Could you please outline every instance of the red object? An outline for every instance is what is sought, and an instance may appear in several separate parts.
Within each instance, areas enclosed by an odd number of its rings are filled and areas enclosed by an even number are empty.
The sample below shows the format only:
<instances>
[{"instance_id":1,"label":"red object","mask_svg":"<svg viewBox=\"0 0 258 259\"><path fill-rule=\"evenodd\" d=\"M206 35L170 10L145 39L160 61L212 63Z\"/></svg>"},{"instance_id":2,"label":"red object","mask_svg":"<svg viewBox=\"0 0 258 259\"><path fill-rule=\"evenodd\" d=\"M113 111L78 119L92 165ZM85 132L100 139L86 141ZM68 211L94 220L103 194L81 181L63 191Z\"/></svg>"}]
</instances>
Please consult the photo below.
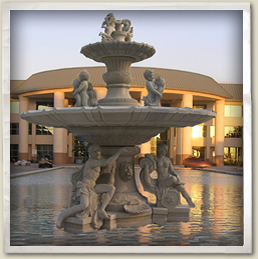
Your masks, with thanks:
<instances>
[{"instance_id":1,"label":"red object","mask_svg":"<svg viewBox=\"0 0 258 259\"><path fill-rule=\"evenodd\" d=\"M196 157L189 157L187 158L183 161L183 165L186 167L190 167L203 168L211 166L211 163L207 161L204 161L203 159Z\"/></svg>"}]
</instances>

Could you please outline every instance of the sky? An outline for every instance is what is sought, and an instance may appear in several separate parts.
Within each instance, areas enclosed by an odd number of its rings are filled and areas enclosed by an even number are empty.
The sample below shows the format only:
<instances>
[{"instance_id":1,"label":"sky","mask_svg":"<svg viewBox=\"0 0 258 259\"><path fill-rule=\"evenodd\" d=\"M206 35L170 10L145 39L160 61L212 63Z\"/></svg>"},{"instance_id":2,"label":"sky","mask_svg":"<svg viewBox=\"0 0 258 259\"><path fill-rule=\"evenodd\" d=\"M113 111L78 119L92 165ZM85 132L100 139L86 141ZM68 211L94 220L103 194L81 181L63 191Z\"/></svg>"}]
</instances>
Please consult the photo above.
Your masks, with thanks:
<instances>
[{"instance_id":1,"label":"sky","mask_svg":"<svg viewBox=\"0 0 258 259\"><path fill-rule=\"evenodd\" d=\"M133 29L133 41L147 43L156 49L155 55L148 59L134 64L131 66L166 68L194 72L211 77L219 83L243 83L243 12L236 10L209 11L205 10L190 10L186 11L172 10L149 11L145 10L133 11L129 10L67 11L53 11L13 10L11 14L10 41L11 73L11 80L25 80L33 74L44 71L63 68L95 66L105 65L94 61L79 53L82 46L101 41L99 33L105 31L100 27L107 13L113 12L117 20L127 19L131 20Z\"/></svg>"}]
</instances>

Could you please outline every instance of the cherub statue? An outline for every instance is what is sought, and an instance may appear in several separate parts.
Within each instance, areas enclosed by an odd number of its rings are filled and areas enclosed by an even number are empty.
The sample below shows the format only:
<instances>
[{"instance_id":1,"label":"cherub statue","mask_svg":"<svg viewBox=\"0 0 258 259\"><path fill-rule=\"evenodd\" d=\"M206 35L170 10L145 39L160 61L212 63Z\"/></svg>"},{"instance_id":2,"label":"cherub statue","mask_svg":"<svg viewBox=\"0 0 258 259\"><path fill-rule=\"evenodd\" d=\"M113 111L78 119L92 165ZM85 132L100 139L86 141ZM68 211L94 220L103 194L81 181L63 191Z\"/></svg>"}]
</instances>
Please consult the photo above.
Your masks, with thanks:
<instances>
[{"instance_id":1,"label":"cherub statue","mask_svg":"<svg viewBox=\"0 0 258 259\"><path fill-rule=\"evenodd\" d=\"M124 26L123 26L122 30L126 32L127 34L125 38L125 41L127 41L131 42L131 40L133 36L131 33L133 33L133 27L131 27L131 21L127 19L125 19L122 21Z\"/></svg>"},{"instance_id":2,"label":"cherub statue","mask_svg":"<svg viewBox=\"0 0 258 259\"><path fill-rule=\"evenodd\" d=\"M165 81L161 76L155 77L154 71L150 69L148 69L144 72L144 76L147 81L146 82L146 88L148 92L148 95L143 97L144 105L147 106L160 106L160 100L162 97L162 92L164 91Z\"/></svg>"},{"instance_id":3,"label":"cherub statue","mask_svg":"<svg viewBox=\"0 0 258 259\"><path fill-rule=\"evenodd\" d=\"M115 172L115 168L114 164L120 154L124 152L128 152L126 148L122 148L115 154L107 159L103 158L101 155L101 151L100 146L96 145L91 145L88 150L89 152L89 158L82 168L72 176L73 189L73 193L72 198L71 207L64 210L58 217L56 223L57 228L62 228L66 218L74 214L79 218L88 216L88 215L92 216L95 224L95 228L99 228L101 225L100 221L104 219L109 219L109 215L106 213L105 209L108 204L112 198L115 192L114 182ZM110 172L110 177L107 184L95 184L99 176L103 172L105 173ZM101 195L104 194L101 204L98 195ZM105 170L101 170L103 166Z\"/></svg>"},{"instance_id":4,"label":"cherub statue","mask_svg":"<svg viewBox=\"0 0 258 259\"><path fill-rule=\"evenodd\" d=\"M148 192L154 193L157 197L158 202L167 196L169 188L174 188L178 190L186 200L190 207L195 207L195 204L193 203L191 198L187 192L184 186L185 182L182 181L180 177L174 169L172 164L170 160L167 156L168 149L167 145L163 144L159 144L157 148L157 157L150 154L147 154L143 157L139 159L139 163L142 169L140 175L143 186ZM158 175L157 180L151 179L150 175L155 169Z\"/></svg>"},{"instance_id":5,"label":"cherub statue","mask_svg":"<svg viewBox=\"0 0 258 259\"><path fill-rule=\"evenodd\" d=\"M73 83L74 88L73 92L72 92L76 99L76 104L74 105L75 107L88 106L88 101L89 97L87 93L88 88L88 84L89 74L87 70L84 70L80 72L79 79L75 79Z\"/></svg>"},{"instance_id":6,"label":"cherub statue","mask_svg":"<svg viewBox=\"0 0 258 259\"><path fill-rule=\"evenodd\" d=\"M89 98L88 101L88 106L92 107L96 106L97 102L97 96L96 91L97 90L93 89L93 86L89 81L88 84L87 94Z\"/></svg>"},{"instance_id":7,"label":"cherub statue","mask_svg":"<svg viewBox=\"0 0 258 259\"><path fill-rule=\"evenodd\" d=\"M121 30L122 22L123 21L116 20L114 15L113 13L109 13L105 18L102 24L101 28L105 28L105 32L104 33L102 32L99 33L99 36L102 36L102 41L113 41L112 34L116 28L117 32L119 30Z\"/></svg>"}]
</instances>

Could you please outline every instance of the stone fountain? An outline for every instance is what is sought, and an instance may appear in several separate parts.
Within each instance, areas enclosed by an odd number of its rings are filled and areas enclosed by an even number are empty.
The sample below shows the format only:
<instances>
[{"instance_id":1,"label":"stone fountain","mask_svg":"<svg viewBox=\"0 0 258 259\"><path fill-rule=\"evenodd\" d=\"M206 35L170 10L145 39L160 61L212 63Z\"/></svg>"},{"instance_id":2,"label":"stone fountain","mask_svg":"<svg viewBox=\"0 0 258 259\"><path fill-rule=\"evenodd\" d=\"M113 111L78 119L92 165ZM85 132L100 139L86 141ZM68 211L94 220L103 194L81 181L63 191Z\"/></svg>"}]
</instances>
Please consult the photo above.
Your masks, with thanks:
<instances>
[{"instance_id":1,"label":"stone fountain","mask_svg":"<svg viewBox=\"0 0 258 259\"><path fill-rule=\"evenodd\" d=\"M155 48L145 43L131 42L133 29L129 20L116 20L113 14L108 14L101 27L106 30L100 33L102 41L82 47L81 52L86 57L105 64L108 71L102 76L106 83L107 95L96 103L96 94L90 82L88 71L82 71L78 79L74 80L74 89L73 93L76 99L76 106L67 108L54 108L46 110L29 111L22 113L21 118L32 123L59 128L65 128L75 135L83 137L86 141L92 144L89 150L90 158L81 169L73 174L72 179L73 189L71 201L71 207L63 211L59 216L56 223L58 228L79 233L92 229L137 226L153 223L165 224L167 221L180 220L187 218L190 209L194 204L184 188L184 183L174 169L170 161L166 156L167 147L163 145L159 148L157 157L147 154L138 161L141 167L140 178L145 190L157 196L157 204L150 206L147 199L138 191L135 179L135 173L134 159L140 152L138 145L146 142L169 127L180 127L193 126L209 120L215 117L216 113L209 110L185 108L161 107L160 102L166 81L160 77L155 78L152 70L147 70L143 75L146 79L147 96L143 98L145 105L143 106L130 96L129 92L131 79L130 65L151 57L155 54ZM151 174L154 170L159 174L158 179L152 179ZM182 205L180 201L180 194L186 199L188 204Z\"/></svg>"}]
</instances>

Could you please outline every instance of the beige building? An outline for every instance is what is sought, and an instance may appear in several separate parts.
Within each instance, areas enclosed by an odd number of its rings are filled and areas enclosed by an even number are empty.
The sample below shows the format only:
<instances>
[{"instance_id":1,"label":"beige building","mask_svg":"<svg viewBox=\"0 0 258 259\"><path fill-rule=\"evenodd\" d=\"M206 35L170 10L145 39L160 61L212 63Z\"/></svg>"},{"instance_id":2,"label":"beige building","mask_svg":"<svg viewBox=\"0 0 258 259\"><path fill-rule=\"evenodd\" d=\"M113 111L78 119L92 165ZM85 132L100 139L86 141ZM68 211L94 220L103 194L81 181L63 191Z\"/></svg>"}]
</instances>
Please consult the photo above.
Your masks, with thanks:
<instances>
[{"instance_id":1,"label":"beige building","mask_svg":"<svg viewBox=\"0 0 258 259\"><path fill-rule=\"evenodd\" d=\"M199 156L208 161L214 162L218 165L229 164L240 164L243 156L243 84L219 84L213 79L204 75L177 70L154 68L155 73L166 79L166 85L161 102L162 106L173 107L184 107L209 109L217 112L216 118L202 124L193 127L179 128L168 128L166 132L160 134L147 143L141 144L141 153L155 153L157 143L161 142L169 145L169 156L173 164L182 164L183 160L191 155ZM88 67L84 68L68 68L42 72L33 75L26 80L11 80L11 107L10 124L11 144L10 155L11 161L24 159L35 161L45 154L53 155L55 164L73 163L78 159L86 160L86 145L64 129L55 129L29 123L19 118L21 113L28 110L46 109L50 107L69 107L74 105L75 99L72 94L72 84L82 70L87 69L90 74L90 80L97 92L97 100L105 97L106 92L105 83L102 79L102 75L106 72L106 67ZM140 67L131 67L132 79L130 91L131 96L142 104L141 98L147 95L143 74L146 68Z\"/></svg>"}]
</instances>

